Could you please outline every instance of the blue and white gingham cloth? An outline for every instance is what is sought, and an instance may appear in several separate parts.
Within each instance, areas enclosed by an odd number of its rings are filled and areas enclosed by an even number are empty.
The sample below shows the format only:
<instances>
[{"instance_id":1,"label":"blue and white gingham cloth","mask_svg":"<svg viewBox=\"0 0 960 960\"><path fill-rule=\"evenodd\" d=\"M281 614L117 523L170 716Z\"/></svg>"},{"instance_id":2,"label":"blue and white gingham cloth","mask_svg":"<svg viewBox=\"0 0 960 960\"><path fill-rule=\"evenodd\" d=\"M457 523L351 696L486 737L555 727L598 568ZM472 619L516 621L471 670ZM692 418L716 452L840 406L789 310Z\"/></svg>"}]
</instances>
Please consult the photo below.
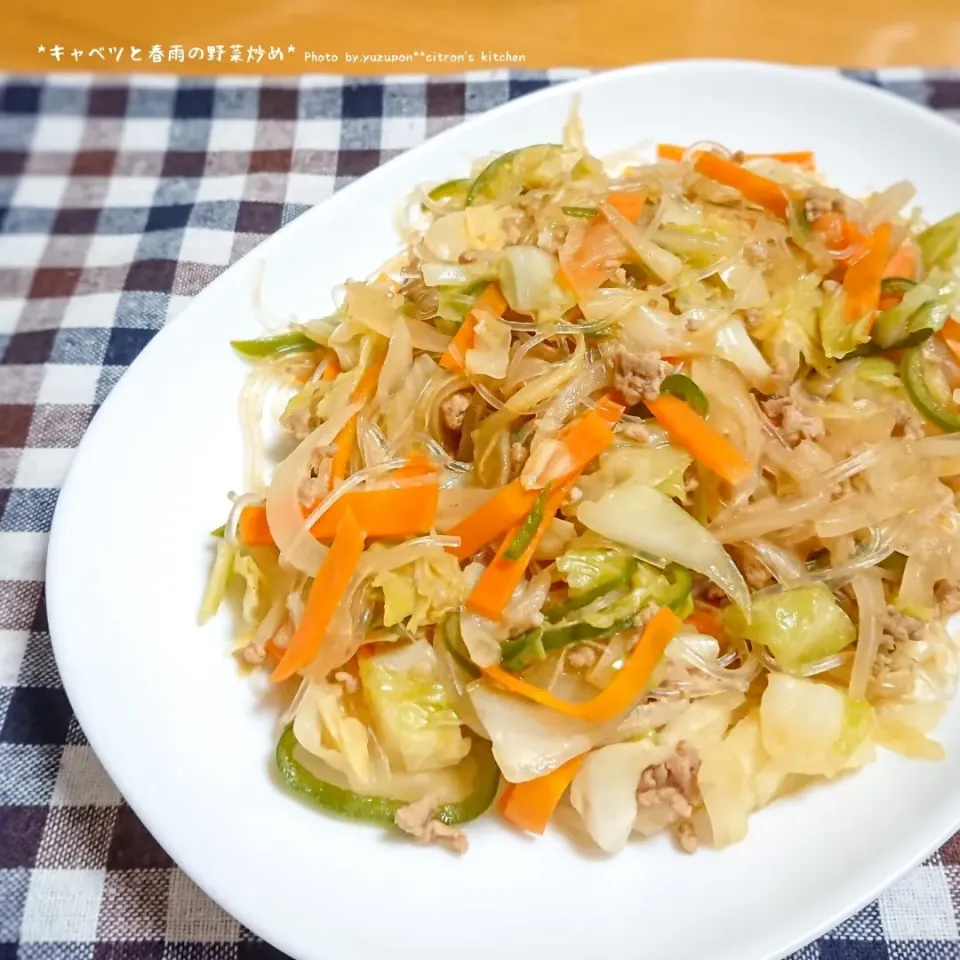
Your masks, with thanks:
<instances>
[{"instance_id":1,"label":"blue and white gingham cloth","mask_svg":"<svg viewBox=\"0 0 960 960\"><path fill-rule=\"evenodd\" d=\"M261 80L121 79L59 75L30 78L0 77L0 960L249 960L276 954L202 894L146 832L101 768L70 710L52 656L44 599L43 569L49 526L61 481L90 418L135 356L163 324L231 263L281 226L382 162L467 117L581 71L353 80L330 76ZM958 836L871 906L795 956L813 960L960 960L960 840ZM960 118L960 74L900 70L853 75Z\"/></svg>"}]
</instances>

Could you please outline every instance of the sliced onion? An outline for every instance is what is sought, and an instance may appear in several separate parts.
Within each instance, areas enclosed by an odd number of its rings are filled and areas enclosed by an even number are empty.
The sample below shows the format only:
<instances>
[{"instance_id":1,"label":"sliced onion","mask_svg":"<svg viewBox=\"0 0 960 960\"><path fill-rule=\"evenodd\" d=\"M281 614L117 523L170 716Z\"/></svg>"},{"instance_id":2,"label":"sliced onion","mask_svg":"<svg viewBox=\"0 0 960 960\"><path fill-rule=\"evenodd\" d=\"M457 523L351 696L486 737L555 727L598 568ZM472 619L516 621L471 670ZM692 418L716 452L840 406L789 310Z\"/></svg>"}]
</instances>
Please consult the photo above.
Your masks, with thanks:
<instances>
[{"instance_id":1,"label":"sliced onion","mask_svg":"<svg viewBox=\"0 0 960 960\"><path fill-rule=\"evenodd\" d=\"M414 345L412 340L409 321L402 317L395 327L388 346L377 384L377 400L382 408L409 372L413 363L413 353Z\"/></svg>"},{"instance_id":2,"label":"sliced onion","mask_svg":"<svg viewBox=\"0 0 960 960\"><path fill-rule=\"evenodd\" d=\"M777 581L784 585L802 579L806 572L805 566L793 552L784 547L776 546L768 541L760 538L756 538L746 542L749 546Z\"/></svg>"},{"instance_id":3,"label":"sliced onion","mask_svg":"<svg viewBox=\"0 0 960 960\"><path fill-rule=\"evenodd\" d=\"M541 343L557 335L554 330L547 330L529 338L519 345L510 361L504 387L509 390L518 384L522 379L522 364L528 353Z\"/></svg>"},{"instance_id":4,"label":"sliced onion","mask_svg":"<svg viewBox=\"0 0 960 960\"><path fill-rule=\"evenodd\" d=\"M865 230L872 232L879 224L892 220L916 194L916 188L908 181L899 181L868 201L865 207L863 217Z\"/></svg>"},{"instance_id":5,"label":"sliced onion","mask_svg":"<svg viewBox=\"0 0 960 960\"><path fill-rule=\"evenodd\" d=\"M871 677L882 633L881 617L885 610L884 592L881 578L873 571L861 572L852 578L852 584L858 607L858 637L848 692L852 700L865 700L867 687Z\"/></svg>"},{"instance_id":6,"label":"sliced onion","mask_svg":"<svg viewBox=\"0 0 960 960\"><path fill-rule=\"evenodd\" d=\"M821 515L825 506L829 503L829 496L825 491L810 496L790 498L770 498L746 506L721 524L710 524L711 532L724 543L752 540L815 519Z\"/></svg>"},{"instance_id":7,"label":"sliced onion","mask_svg":"<svg viewBox=\"0 0 960 960\"><path fill-rule=\"evenodd\" d=\"M683 268L683 262L676 255L661 247L645 236L643 232L608 203L601 204L601 210L610 224L622 237L645 266L662 279L669 282L675 279Z\"/></svg>"},{"instance_id":8,"label":"sliced onion","mask_svg":"<svg viewBox=\"0 0 960 960\"><path fill-rule=\"evenodd\" d=\"M298 494L298 487L306 472L312 453L316 447L330 445L349 420L362 409L362 404L351 404L317 428L287 457L277 465L266 497L266 515L271 534L279 550L282 561L310 576L314 576L327 553L327 548L308 535L303 535L304 521Z\"/></svg>"},{"instance_id":9,"label":"sliced onion","mask_svg":"<svg viewBox=\"0 0 960 960\"><path fill-rule=\"evenodd\" d=\"M552 396L584 369L586 352L585 339L581 336L577 336L574 352L569 359L557 365L548 373L528 383L508 399L505 405L506 409L515 414L528 413L541 402Z\"/></svg>"}]
</instances>

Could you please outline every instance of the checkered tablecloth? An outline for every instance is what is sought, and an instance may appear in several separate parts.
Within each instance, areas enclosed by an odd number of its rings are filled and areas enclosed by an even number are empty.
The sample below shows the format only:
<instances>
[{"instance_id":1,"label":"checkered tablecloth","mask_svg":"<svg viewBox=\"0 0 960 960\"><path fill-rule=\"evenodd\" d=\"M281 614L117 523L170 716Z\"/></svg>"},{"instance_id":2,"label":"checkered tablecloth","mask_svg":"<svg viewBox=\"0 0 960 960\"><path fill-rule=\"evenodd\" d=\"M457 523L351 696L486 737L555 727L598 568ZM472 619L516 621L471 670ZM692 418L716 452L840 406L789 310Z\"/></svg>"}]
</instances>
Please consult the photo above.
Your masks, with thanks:
<instances>
[{"instance_id":1,"label":"checkered tablecloth","mask_svg":"<svg viewBox=\"0 0 960 960\"><path fill-rule=\"evenodd\" d=\"M128 81L63 75L0 79L0 960L144 960L168 958L239 960L275 953L203 895L146 832L102 769L73 716L53 661L44 602L43 573L48 530L61 481L90 418L132 360L161 326L241 254L341 186L461 119L577 73L566 71L547 74L495 73L456 78L403 78L357 81L321 76L289 80L190 81L143 76ZM811 960L925 960L960 957L960 842L959 836L870 907L796 956ZM857 76L960 118L960 75L899 71Z\"/></svg>"}]
</instances>

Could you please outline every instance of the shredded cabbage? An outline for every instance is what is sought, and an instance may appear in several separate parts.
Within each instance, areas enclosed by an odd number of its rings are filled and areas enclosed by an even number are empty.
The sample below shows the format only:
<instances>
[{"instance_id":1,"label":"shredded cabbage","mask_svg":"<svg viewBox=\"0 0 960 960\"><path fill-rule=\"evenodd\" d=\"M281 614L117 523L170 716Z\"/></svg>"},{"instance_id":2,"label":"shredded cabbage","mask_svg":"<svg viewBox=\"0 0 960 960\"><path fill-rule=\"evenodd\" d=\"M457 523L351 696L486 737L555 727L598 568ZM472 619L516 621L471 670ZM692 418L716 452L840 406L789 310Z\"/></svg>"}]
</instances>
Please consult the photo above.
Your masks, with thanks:
<instances>
[{"instance_id":1,"label":"shredded cabbage","mask_svg":"<svg viewBox=\"0 0 960 960\"><path fill-rule=\"evenodd\" d=\"M360 658L360 675L365 699L371 712L373 726L379 741L391 762L410 773L457 764L469 751L471 742L461 734L460 720L446 693L433 647L421 640L402 647Z\"/></svg>"}]
</instances>

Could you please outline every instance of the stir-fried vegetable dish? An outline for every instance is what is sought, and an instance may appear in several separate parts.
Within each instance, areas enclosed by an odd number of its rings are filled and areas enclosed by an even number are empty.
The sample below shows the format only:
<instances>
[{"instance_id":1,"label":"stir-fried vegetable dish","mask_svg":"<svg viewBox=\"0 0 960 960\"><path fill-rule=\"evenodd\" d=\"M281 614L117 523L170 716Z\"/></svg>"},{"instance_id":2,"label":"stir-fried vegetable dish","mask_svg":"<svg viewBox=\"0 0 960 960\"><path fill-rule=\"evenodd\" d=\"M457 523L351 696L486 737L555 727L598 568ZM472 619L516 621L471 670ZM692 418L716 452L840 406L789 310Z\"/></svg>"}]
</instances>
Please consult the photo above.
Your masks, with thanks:
<instances>
[{"instance_id":1,"label":"stir-fried vegetable dish","mask_svg":"<svg viewBox=\"0 0 960 960\"><path fill-rule=\"evenodd\" d=\"M551 821L613 853L631 838L669 831L684 851L743 840L749 815L777 798L872 762L879 746L914 758L937 759L943 748L930 737L955 689L958 651L944 624L960 604L960 324L956 310L960 213L928 226L906 181L859 199L829 185L811 153L745 155L713 144L660 145L653 161L614 169L588 153L575 117L560 144L530 145L477 163L469 176L421 188L406 211L404 247L373 279L346 282L334 314L233 346L252 366L240 403L248 456L246 484L214 538L216 555L200 618L207 619L227 600L235 606L238 656L290 684L291 702L278 730L277 765L282 782L325 811L467 849L460 826L489 810L516 829L540 835Z\"/></svg>"}]
</instances>

